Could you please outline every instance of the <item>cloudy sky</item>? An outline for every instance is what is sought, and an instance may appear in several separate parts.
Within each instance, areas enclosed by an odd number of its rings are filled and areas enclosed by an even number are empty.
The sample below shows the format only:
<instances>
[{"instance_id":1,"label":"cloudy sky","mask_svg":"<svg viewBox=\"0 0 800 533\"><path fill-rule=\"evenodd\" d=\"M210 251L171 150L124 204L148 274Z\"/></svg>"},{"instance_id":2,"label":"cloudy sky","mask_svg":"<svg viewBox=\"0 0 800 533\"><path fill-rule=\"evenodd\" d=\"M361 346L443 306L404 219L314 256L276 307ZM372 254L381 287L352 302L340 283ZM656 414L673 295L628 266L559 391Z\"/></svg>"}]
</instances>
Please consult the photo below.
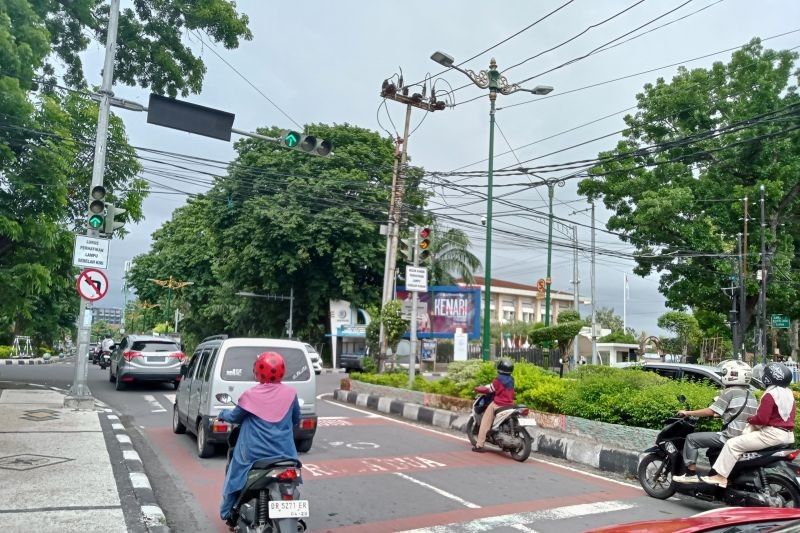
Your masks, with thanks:
<instances>
[{"instance_id":1,"label":"cloudy sky","mask_svg":"<svg viewBox=\"0 0 800 533\"><path fill-rule=\"evenodd\" d=\"M498 97L495 168L513 165L622 129L622 110L632 106L643 84L675 74L677 62L691 68L710 66L713 61L728 61L730 51L693 61L688 60L741 45L757 36L763 38L796 31L764 42L770 48L793 48L800 45L800 3L795 0L572 0L481 2L470 0L447 0L438 2L352 1L331 3L265 2L261 0L240 0L236 5L250 17L254 39L231 52L210 44L206 36L189 35L185 38L205 60L208 69L202 93L188 98L192 102L236 113L235 128L250 131L263 126L293 127L293 123L349 123L394 135L393 123L402 129L404 106L390 101L384 108L379 94L382 81L402 69L406 83L416 82L443 70L428 58L435 50L443 50L460 62L500 43L463 66L476 71L486 68L494 56L501 71L536 56L504 73L510 82L526 79L582 55L650 21L658 19L620 41L653 29L640 37L525 83L526 88L539 84L556 87L548 99L521 93ZM472 85L454 92L455 107L426 116L420 110L413 114L409 153L414 163L430 171L485 170L488 151L488 98L465 102L486 92ZM597 305L623 310L623 276L628 273L630 287L628 325L654 333L656 319L664 310L657 277L641 278L632 275L632 263L622 259L597 256ZM122 305L122 264L150 247L151 235L187 198L153 185L155 191L145 202L145 222L130 227L131 233L124 241L112 241L110 273L112 292L102 304ZM146 124L145 114L116 110L125 121L132 145L229 161L235 156L232 144ZM493 250L493 278L531 284L546 274L546 246L496 235ZM578 238L588 248L590 218L586 202L578 197L574 180L555 190L555 214L579 225ZM615 137L610 137L536 160L535 165L591 158L616 144ZM556 245L553 257L553 282L556 289L571 290L573 251ZM468 198L442 197L440 188L429 207L476 223L485 210L485 202L465 209L469 212L442 209L442 205L463 203ZM496 217L495 228L547 236L547 225L532 218ZM104 47L96 44L85 53L88 82L99 84ZM513 202L546 212L546 189L534 188L514 195ZM175 181L145 172L143 177L186 192L200 192L205 188ZM631 251L612 234L597 231L597 248ZM462 73L451 71L443 75L435 88L459 87L469 82ZM588 254L579 254L581 296L590 293ZM117 86L116 95L146 104L148 93L143 89ZM484 258L484 236L480 228L468 229L478 256ZM505 40L567 2L566 7L513 38ZM610 213L597 209L598 228L602 229ZM644 71L653 72L591 87L584 87ZM520 178L497 178L496 183L519 182ZM495 204L495 214L511 209ZM557 46L586 30L583 34L563 46ZM556 229L555 240L564 241Z\"/></svg>"}]
</instances>

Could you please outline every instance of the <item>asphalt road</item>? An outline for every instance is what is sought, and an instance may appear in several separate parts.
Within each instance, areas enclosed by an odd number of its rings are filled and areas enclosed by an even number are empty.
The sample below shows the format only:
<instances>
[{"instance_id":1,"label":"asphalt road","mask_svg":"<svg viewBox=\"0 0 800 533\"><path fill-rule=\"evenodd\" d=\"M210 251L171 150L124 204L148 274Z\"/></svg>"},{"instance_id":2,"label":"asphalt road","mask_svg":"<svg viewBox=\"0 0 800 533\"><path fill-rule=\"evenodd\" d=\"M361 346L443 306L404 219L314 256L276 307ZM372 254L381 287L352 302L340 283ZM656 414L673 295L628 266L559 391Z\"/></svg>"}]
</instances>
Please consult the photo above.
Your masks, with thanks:
<instances>
[{"instance_id":1,"label":"asphalt road","mask_svg":"<svg viewBox=\"0 0 800 533\"><path fill-rule=\"evenodd\" d=\"M311 516L308 522L311 531L362 532L417 531L432 532L489 531L527 531L560 533L579 532L594 527L638 520L687 516L709 509L708 505L690 499L661 501L647 497L634 481L625 480L535 454L527 463L517 463L501 453L474 454L464 437L455 433L413 424L329 401L331 392L338 386L339 375L322 375L318 379L320 425L311 452L300 456L304 464L303 498L310 500ZM224 470L224 455L208 459L197 458L193 436L172 434L171 415L175 392L170 386L134 386L122 392L115 392L106 372L90 365L89 384L94 395L120 412L122 421L131 432L160 503L174 531L226 531L217 515ZM72 364L0 367L0 379L68 388L72 377Z\"/></svg>"}]
</instances>

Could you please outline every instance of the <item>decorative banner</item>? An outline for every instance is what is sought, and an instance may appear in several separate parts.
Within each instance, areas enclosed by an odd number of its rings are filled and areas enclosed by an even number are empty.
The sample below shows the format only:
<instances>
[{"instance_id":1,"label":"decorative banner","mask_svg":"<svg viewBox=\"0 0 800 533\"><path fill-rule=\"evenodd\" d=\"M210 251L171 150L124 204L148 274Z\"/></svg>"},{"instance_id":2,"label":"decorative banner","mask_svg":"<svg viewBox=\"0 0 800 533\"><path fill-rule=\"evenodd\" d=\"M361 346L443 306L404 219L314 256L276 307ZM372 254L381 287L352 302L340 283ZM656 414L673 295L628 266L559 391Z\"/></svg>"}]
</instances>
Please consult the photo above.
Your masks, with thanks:
<instances>
[{"instance_id":1,"label":"decorative banner","mask_svg":"<svg viewBox=\"0 0 800 533\"><path fill-rule=\"evenodd\" d=\"M424 305L425 309L419 309L417 315L417 333L419 338L452 338L459 328L471 339L479 338L481 334L480 320L481 306L481 288L474 288L454 286L431 286L426 293L418 293L420 308ZM404 307L411 307L412 293L404 287L398 287L396 298L404 302Z\"/></svg>"}]
</instances>

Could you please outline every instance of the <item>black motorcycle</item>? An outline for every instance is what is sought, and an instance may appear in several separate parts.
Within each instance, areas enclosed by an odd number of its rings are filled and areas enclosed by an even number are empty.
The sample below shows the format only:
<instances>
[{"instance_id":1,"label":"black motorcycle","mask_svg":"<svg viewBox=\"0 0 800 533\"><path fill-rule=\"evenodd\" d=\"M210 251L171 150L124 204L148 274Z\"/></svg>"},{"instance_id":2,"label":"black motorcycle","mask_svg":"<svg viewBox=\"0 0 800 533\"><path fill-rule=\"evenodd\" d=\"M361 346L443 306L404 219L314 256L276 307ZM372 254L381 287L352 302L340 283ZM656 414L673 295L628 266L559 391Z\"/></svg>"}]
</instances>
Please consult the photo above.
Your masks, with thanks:
<instances>
[{"instance_id":1,"label":"black motorcycle","mask_svg":"<svg viewBox=\"0 0 800 533\"><path fill-rule=\"evenodd\" d=\"M536 426L535 420L531 418L526 418L529 413L529 409L523 405L518 406L501 408L496 411L492 426L487 434L486 442L497 446L510 453L512 458L521 462L526 461L530 455L532 447L532 438L526 427ZM477 442L477 437L483 415L487 406L492 400L493 395L487 395L479 394L473 404L472 414L465 428L470 443L475 446Z\"/></svg>"},{"instance_id":2,"label":"black motorcycle","mask_svg":"<svg viewBox=\"0 0 800 533\"><path fill-rule=\"evenodd\" d=\"M309 501L300 499L299 487L301 480L300 462L293 460L276 461L256 461L247 476L247 482L233 508L232 515L235 524L234 531L244 533L264 533L268 532L293 533L306 531L306 525L302 518L309 516ZM239 436L240 426L235 425L229 433L226 474ZM219 402L236 405L228 394L221 393L215 396Z\"/></svg>"},{"instance_id":3,"label":"black motorcycle","mask_svg":"<svg viewBox=\"0 0 800 533\"><path fill-rule=\"evenodd\" d=\"M99 355L97 364L99 365L101 369L105 369L109 367L111 363L110 360L111 356L111 352L106 350L102 350Z\"/></svg>"},{"instance_id":4,"label":"black motorcycle","mask_svg":"<svg viewBox=\"0 0 800 533\"><path fill-rule=\"evenodd\" d=\"M798 481L800 466L792 462L800 453L794 446L778 446L744 454L737 462L728 479L727 488L701 482L693 483L675 483L672 478L687 473L682 453L686 438L690 433L695 432L697 417L674 417L666 421L664 427L656 438L656 445L642 452L639 459L638 478L646 493L654 498L666 499L678 492L701 500L722 502L731 506L766 507L800 507L800 485ZM705 453L712 465L720 454L720 448L710 448ZM698 465L698 474L703 468Z\"/></svg>"}]
</instances>

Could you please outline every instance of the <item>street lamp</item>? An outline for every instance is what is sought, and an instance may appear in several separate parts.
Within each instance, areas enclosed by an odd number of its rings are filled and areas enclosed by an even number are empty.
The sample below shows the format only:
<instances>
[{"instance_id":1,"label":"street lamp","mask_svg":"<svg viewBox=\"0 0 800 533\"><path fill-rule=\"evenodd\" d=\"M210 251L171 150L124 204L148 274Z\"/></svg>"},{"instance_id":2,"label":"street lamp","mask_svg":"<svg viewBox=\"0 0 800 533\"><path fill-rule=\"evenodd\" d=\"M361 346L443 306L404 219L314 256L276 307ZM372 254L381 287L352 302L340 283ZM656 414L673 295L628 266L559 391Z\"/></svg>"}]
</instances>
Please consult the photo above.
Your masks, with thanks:
<instances>
[{"instance_id":1,"label":"street lamp","mask_svg":"<svg viewBox=\"0 0 800 533\"><path fill-rule=\"evenodd\" d=\"M484 279L485 291L485 306L482 341L482 360L488 360L490 353L491 301L491 267L493 180L493 158L495 119L495 105L498 92L505 95L521 91L537 95L546 95L554 89L550 86L537 86L532 89L521 88L518 84L510 84L505 77L497 69L496 59L492 58L488 70L481 70L477 74L471 70L463 69L456 65L453 57L440 51L436 51L430 58L444 67L454 69L464 74L476 85L482 89L489 89L490 109L490 122L488 168L487 204L486 221L486 253Z\"/></svg>"}]
</instances>

